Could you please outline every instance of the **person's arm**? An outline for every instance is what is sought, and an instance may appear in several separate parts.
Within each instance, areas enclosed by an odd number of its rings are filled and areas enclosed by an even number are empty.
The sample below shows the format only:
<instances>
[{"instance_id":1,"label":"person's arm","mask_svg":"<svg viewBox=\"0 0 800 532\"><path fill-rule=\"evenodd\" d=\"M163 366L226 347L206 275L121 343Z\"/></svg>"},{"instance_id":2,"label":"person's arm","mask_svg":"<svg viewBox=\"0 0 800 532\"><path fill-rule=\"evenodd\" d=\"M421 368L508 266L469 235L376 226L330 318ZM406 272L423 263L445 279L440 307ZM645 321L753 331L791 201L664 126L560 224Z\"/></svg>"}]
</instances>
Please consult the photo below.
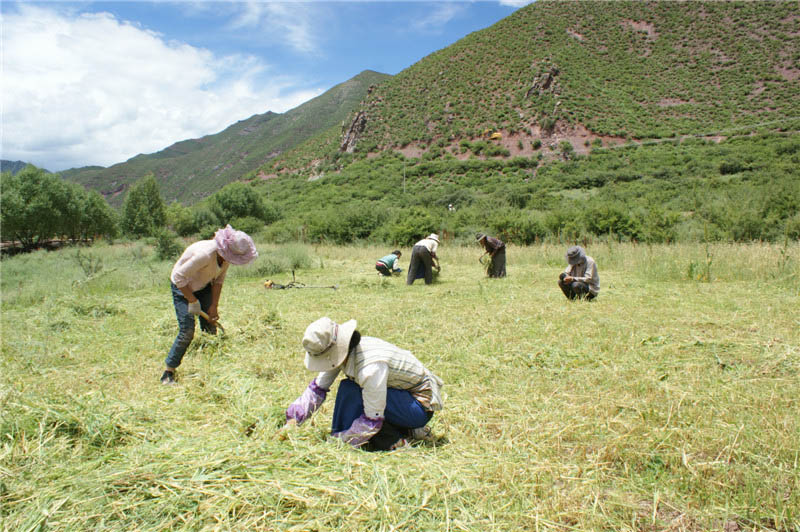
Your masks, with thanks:
<instances>
[{"instance_id":1,"label":"person's arm","mask_svg":"<svg viewBox=\"0 0 800 532\"><path fill-rule=\"evenodd\" d=\"M222 287L222 283L213 283L211 291L211 302L209 307L207 313L209 317L212 322L216 322L219 318L218 311L218 305L221 294Z\"/></svg>"},{"instance_id":2,"label":"person's arm","mask_svg":"<svg viewBox=\"0 0 800 532\"><path fill-rule=\"evenodd\" d=\"M357 383L362 389L362 399L365 413L355 420L349 428L332 435L356 447L363 445L379 432L383 425L386 402L386 397L388 373L388 366L384 363L377 363L368 365L359 372Z\"/></svg>"},{"instance_id":3,"label":"person's arm","mask_svg":"<svg viewBox=\"0 0 800 532\"><path fill-rule=\"evenodd\" d=\"M189 303L193 303L198 301L191 289L189 284L179 287L179 289Z\"/></svg>"},{"instance_id":4,"label":"person's arm","mask_svg":"<svg viewBox=\"0 0 800 532\"><path fill-rule=\"evenodd\" d=\"M586 283L591 284L595 270L594 263L587 263L585 268L584 275L580 276L572 277L573 280Z\"/></svg>"},{"instance_id":5,"label":"person's arm","mask_svg":"<svg viewBox=\"0 0 800 532\"><path fill-rule=\"evenodd\" d=\"M314 379L309 384L302 394L287 408L286 415L286 420L287 424L293 422L298 425L303 423L307 419L319 408L324 401L331 385L339 373L339 369L328 372L322 372Z\"/></svg>"},{"instance_id":6,"label":"person's arm","mask_svg":"<svg viewBox=\"0 0 800 532\"><path fill-rule=\"evenodd\" d=\"M568 265L564 271L565 275L566 274L563 280L564 282L569 283L573 281L575 279L571 276L572 272L573 266L568 264Z\"/></svg>"},{"instance_id":7,"label":"person's arm","mask_svg":"<svg viewBox=\"0 0 800 532\"><path fill-rule=\"evenodd\" d=\"M490 242L487 238L487 241L490 247L486 248L491 250L490 256L493 258L499 251L505 247L505 244L500 240L496 238L492 237Z\"/></svg>"}]
</instances>

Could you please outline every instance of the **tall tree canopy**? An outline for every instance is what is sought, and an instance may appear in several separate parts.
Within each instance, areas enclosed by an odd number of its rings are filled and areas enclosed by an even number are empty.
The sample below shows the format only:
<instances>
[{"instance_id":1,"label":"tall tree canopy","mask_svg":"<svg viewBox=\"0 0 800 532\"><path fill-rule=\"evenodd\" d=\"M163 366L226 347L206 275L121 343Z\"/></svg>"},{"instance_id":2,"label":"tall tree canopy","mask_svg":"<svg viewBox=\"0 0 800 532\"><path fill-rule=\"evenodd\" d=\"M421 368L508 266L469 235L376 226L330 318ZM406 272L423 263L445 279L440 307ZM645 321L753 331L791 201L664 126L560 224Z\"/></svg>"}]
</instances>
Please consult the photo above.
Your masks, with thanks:
<instances>
[{"instance_id":1,"label":"tall tree canopy","mask_svg":"<svg viewBox=\"0 0 800 532\"><path fill-rule=\"evenodd\" d=\"M159 192L157 184L153 175L149 173L137 183L131 187L123 202L122 213L122 229L126 234L137 237L154 235L155 230L165 226L167 220L165 203Z\"/></svg>"},{"instance_id":2,"label":"tall tree canopy","mask_svg":"<svg viewBox=\"0 0 800 532\"><path fill-rule=\"evenodd\" d=\"M4 241L19 241L25 250L37 247L41 242L55 238L88 238L97 235L116 236L116 214L97 192L88 192L79 185L67 183L57 176L30 165L17 174L3 173L0 200L2 204L2 215L0 227L0 235Z\"/></svg>"}]
</instances>

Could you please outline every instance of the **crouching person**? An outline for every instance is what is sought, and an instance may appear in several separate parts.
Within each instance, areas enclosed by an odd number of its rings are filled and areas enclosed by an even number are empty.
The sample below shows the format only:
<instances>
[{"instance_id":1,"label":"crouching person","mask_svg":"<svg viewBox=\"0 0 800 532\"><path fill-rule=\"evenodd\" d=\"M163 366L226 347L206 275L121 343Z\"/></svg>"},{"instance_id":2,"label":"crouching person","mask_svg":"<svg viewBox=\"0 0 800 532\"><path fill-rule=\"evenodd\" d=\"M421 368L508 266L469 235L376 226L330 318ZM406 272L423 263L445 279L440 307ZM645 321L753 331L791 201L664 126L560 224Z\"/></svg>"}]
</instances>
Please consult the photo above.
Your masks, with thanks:
<instances>
[{"instance_id":1,"label":"crouching person","mask_svg":"<svg viewBox=\"0 0 800 532\"><path fill-rule=\"evenodd\" d=\"M434 413L443 407L440 389L444 382L431 372L410 352L378 338L362 336L356 329L356 319L339 324L324 316L308 326L303 337L305 352L305 366L308 370L319 372L300 397L289 406L286 413L287 425L303 423L319 408L340 372L346 377L340 382L336 396L332 422L332 435L355 447L362 447L368 450L390 450L406 443L408 439L433 440L428 424Z\"/></svg>"},{"instance_id":2,"label":"crouching person","mask_svg":"<svg viewBox=\"0 0 800 532\"><path fill-rule=\"evenodd\" d=\"M558 284L565 296L570 299L582 299L591 300L595 298L600 291L598 271L594 259L586 254L584 250L579 246L571 246L566 253L566 258L568 265L564 272L560 273Z\"/></svg>"},{"instance_id":3,"label":"crouching person","mask_svg":"<svg viewBox=\"0 0 800 532\"><path fill-rule=\"evenodd\" d=\"M399 259L402 254L400 250L394 250L392 253L381 258L376 261L376 269L381 276L390 277L395 273L399 273L403 271L399 266Z\"/></svg>"}]
</instances>

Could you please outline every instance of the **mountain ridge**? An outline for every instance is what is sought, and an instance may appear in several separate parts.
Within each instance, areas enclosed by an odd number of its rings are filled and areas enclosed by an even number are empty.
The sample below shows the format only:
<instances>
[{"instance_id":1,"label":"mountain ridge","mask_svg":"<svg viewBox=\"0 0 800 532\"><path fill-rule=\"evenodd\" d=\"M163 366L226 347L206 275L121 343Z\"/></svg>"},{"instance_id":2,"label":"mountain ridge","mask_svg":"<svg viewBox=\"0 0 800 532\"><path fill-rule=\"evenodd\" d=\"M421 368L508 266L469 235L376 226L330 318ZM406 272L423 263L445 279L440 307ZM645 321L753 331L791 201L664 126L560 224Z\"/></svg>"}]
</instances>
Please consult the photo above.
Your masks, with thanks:
<instances>
[{"instance_id":1,"label":"mountain ridge","mask_svg":"<svg viewBox=\"0 0 800 532\"><path fill-rule=\"evenodd\" d=\"M392 149L409 157L452 155L464 156L459 143L487 139L487 133L502 133L500 142L512 156L531 154L529 146L516 147L539 139L551 150L567 139L578 152L583 143L608 145L628 141L743 132L773 122L776 129L800 116L800 11L795 3L574 2L538 0L486 29L472 33L450 46L429 55L375 89L353 114L340 137L339 151L365 155ZM280 166L283 172L319 172L318 153L305 155L284 154L295 161L289 168L281 156L260 171L267 175Z\"/></svg>"},{"instance_id":2,"label":"mountain ridge","mask_svg":"<svg viewBox=\"0 0 800 532\"><path fill-rule=\"evenodd\" d=\"M99 191L113 205L120 205L128 187L149 173L154 174L167 201L177 200L189 204L196 203L230 182L238 180L270 159L300 143L320 130L341 122L365 95L368 88L386 79L388 75L366 69L353 78L335 86L321 95L285 113L279 114L270 111L241 120L216 133L199 138L180 141L152 154L139 154L123 162L107 167L89 167L70 169L59 173L63 178Z\"/></svg>"}]
</instances>

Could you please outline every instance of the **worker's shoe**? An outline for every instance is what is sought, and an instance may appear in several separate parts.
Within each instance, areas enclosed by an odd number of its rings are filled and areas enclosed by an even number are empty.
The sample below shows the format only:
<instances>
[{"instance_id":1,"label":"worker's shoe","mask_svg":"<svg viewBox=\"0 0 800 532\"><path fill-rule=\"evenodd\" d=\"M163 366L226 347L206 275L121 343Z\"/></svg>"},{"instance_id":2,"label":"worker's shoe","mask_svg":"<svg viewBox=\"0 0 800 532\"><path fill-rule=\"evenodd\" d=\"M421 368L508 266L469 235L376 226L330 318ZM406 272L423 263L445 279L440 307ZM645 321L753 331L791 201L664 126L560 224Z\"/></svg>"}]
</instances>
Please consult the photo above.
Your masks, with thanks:
<instances>
[{"instance_id":1,"label":"worker's shoe","mask_svg":"<svg viewBox=\"0 0 800 532\"><path fill-rule=\"evenodd\" d=\"M422 441L432 442L436 440L431 429L427 425L422 427L411 429L410 435L412 439Z\"/></svg>"},{"instance_id":2,"label":"worker's shoe","mask_svg":"<svg viewBox=\"0 0 800 532\"><path fill-rule=\"evenodd\" d=\"M160 380L161 384L166 385L170 385L175 383L174 372L168 371L165 370L162 375Z\"/></svg>"}]
</instances>

